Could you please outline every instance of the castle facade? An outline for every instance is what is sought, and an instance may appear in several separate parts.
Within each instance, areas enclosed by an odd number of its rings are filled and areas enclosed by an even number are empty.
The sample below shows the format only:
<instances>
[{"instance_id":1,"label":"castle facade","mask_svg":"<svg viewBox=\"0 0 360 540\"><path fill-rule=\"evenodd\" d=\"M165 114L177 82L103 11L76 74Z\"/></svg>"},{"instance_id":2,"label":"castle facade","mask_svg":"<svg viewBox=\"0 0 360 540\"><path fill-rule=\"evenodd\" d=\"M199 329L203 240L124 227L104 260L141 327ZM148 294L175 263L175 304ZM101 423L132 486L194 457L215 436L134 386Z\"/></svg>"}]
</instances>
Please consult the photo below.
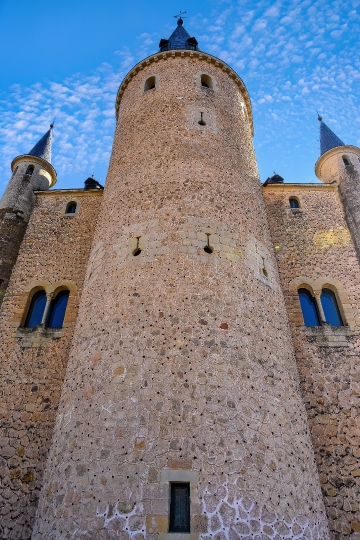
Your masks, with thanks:
<instances>
[{"instance_id":1,"label":"castle facade","mask_svg":"<svg viewBox=\"0 0 360 540\"><path fill-rule=\"evenodd\" d=\"M51 164L52 127L29 153L13 159L11 179L0 203L0 333L1 337L0 538L7 539L236 540L292 539L333 540L360 540L360 326L359 312L360 252L360 149L343 143L320 118L321 155L314 169L322 184L290 184L276 174L261 185L252 141L253 129L250 97L241 78L221 60L199 50L197 41L186 32L181 17L173 35L160 41L160 51L137 64L121 83L116 102L117 125L105 189L92 177L85 182L85 189L53 190L57 175Z\"/></svg>"}]
</instances>

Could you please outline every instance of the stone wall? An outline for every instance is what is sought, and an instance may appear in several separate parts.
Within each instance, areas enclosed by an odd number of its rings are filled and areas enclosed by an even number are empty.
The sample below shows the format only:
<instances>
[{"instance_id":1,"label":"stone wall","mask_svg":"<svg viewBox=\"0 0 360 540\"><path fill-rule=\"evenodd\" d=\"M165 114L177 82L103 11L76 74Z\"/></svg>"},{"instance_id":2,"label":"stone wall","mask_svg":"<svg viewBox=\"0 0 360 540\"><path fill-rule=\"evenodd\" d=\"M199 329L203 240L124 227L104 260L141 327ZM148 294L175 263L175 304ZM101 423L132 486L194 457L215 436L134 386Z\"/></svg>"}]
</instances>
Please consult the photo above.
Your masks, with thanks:
<instances>
[{"instance_id":1,"label":"stone wall","mask_svg":"<svg viewBox=\"0 0 360 540\"><path fill-rule=\"evenodd\" d=\"M94 229L101 200L102 192L85 192L81 190L69 191L51 191L35 194L35 205L5 297L0 316L1 353L0 360L1 399L0 466L1 489L0 496L0 539L29 539L36 510L44 466L48 453L70 347L81 292ZM62 285L71 290L63 330L54 330L38 327L33 330L22 328L31 289L41 285L48 293ZM64 215L66 204L70 200L77 200L78 213L68 216Z\"/></svg>"},{"instance_id":2,"label":"stone wall","mask_svg":"<svg viewBox=\"0 0 360 540\"><path fill-rule=\"evenodd\" d=\"M360 514L359 510L360 492L360 420L359 305L359 291L360 273L355 251L346 223L339 199L336 185L269 185L263 188L269 222L288 313L301 383L301 388L307 411L320 479L331 530L333 540L360 539ZM333 286L337 293L343 318L348 326L338 327L304 327L297 289L303 284L308 285L318 297L322 287ZM300 210L292 210L289 205L289 196L298 197L300 204Z\"/></svg>"},{"instance_id":3,"label":"stone wall","mask_svg":"<svg viewBox=\"0 0 360 540\"><path fill-rule=\"evenodd\" d=\"M137 540L255 538L308 538L325 540L329 533L308 429L305 409L301 401L295 359L261 191L244 94L221 61L199 53L171 52L148 59L136 68L123 93L106 188L90 260L39 507L33 538L84 539L116 538ZM190 482L191 502L191 534L169 535L169 491L171 482ZM215 90L199 86L199 71L215 79ZM156 75L157 86L144 93L146 78ZM200 128L201 112L207 124ZM204 251L208 239L212 253Z\"/></svg>"}]
</instances>

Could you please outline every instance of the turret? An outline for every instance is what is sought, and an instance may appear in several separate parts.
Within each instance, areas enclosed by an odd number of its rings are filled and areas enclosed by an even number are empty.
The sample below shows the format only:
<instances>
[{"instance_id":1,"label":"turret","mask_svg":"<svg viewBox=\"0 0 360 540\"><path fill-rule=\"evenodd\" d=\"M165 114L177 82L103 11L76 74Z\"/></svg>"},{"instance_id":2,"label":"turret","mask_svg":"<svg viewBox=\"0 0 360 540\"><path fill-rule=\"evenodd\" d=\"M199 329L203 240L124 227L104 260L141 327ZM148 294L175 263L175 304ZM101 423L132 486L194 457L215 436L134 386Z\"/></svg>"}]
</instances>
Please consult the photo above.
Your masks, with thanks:
<instances>
[{"instance_id":1,"label":"turret","mask_svg":"<svg viewBox=\"0 0 360 540\"><path fill-rule=\"evenodd\" d=\"M317 116L320 123L320 157L317 161L315 167L315 172L318 178L325 183L337 183L340 197L342 202L346 218L356 249L359 260L360 262L360 194L359 190L360 174L360 149L355 146L345 144L323 121L322 116Z\"/></svg>"},{"instance_id":2,"label":"turret","mask_svg":"<svg viewBox=\"0 0 360 540\"><path fill-rule=\"evenodd\" d=\"M252 141L251 101L243 81L224 61L190 46L182 21L161 51L150 56L130 70L119 89L116 106L117 125L104 194L86 275L65 381L32 539L95 538L130 538L146 540L265 537L277 538L304 537L328 539L327 524L303 405L299 391L296 365Z\"/></svg>"},{"instance_id":3,"label":"turret","mask_svg":"<svg viewBox=\"0 0 360 540\"><path fill-rule=\"evenodd\" d=\"M0 202L0 306L3 299L13 267L18 255L19 250L32 210L34 202L34 191L40 191L47 190L56 183L56 173L51 163L52 130L54 126L51 124L49 129L28 154L19 155L11 163L12 175Z\"/></svg>"}]
</instances>

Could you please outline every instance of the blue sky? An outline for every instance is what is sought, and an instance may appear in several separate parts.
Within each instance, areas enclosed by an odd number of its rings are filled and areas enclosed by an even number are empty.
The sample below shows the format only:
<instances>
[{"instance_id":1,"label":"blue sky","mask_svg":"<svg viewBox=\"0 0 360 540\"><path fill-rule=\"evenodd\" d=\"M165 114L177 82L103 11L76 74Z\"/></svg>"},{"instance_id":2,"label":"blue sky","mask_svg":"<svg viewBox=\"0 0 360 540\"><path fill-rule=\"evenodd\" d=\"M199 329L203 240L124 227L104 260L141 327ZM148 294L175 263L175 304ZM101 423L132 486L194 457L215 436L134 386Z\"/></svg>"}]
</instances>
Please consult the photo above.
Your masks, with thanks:
<instances>
[{"instance_id":1,"label":"blue sky","mask_svg":"<svg viewBox=\"0 0 360 540\"><path fill-rule=\"evenodd\" d=\"M100 182L105 181L115 125L114 104L117 90L124 76L142 58L157 51L160 38L168 38L177 23L173 16L181 9L187 12L186 29L197 38L201 49L223 59L234 68L246 84L252 101L255 130L254 141L262 182L275 171L283 176L287 182L315 182L314 165L319 154L317 110L323 115L325 121L345 143L360 146L360 65L358 41L360 26L360 0L258 0L219 0L183 2L134 0L130 2L110 0L63 0L59 2L44 0L0 0L1 33L0 38L0 194L5 187L10 175L10 163L15 156L28 152L47 129L50 122L56 117L56 128L54 132L53 163L58 173L57 188L83 187L84 180L93 173Z\"/></svg>"}]
</instances>

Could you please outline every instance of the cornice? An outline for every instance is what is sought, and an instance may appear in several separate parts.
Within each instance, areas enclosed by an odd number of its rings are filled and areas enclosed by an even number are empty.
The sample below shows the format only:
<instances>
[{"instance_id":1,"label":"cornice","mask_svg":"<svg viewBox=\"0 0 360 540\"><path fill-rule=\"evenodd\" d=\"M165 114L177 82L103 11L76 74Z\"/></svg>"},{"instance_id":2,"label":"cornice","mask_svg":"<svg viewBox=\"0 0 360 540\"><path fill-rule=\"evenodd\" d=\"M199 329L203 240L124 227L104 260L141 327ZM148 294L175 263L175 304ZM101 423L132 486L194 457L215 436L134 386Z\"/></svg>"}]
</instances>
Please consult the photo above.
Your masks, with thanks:
<instances>
[{"instance_id":1,"label":"cornice","mask_svg":"<svg viewBox=\"0 0 360 540\"><path fill-rule=\"evenodd\" d=\"M50 174L51 178L51 182L49 187L52 187L56 182L57 178L57 174L53 166L45 160L37 156L30 155L24 154L26 155L21 155L14 158L11 164L12 173L16 167L19 163L24 161L29 162L36 163L40 165Z\"/></svg>"},{"instance_id":2,"label":"cornice","mask_svg":"<svg viewBox=\"0 0 360 540\"><path fill-rule=\"evenodd\" d=\"M317 177L321 180L321 168L326 159L334 155L339 154L346 154L347 151L356 154L360 159L360 148L350 145L342 145L344 146L339 146L331 149L326 152L320 156L315 165L315 173Z\"/></svg>"},{"instance_id":3,"label":"cornice","mask_svg":"<svg viewBox=\"0 0 360 540\"><path fill-rule=\"evenodd\" d=\"M186 50L170 50L168 51L156 53L146 58L134 66L124 78L119 88L117 95L115 108L116 110L116 120L118 120L119 109L121 100L124 92L130 82L137 73L146 67L153 63L156 63L162 60L166 60L170 58L181 57L185 57L196 58L200 60L205 60L226 72L235 82L239 88L244 99L251 128L252 135L254 135L251 101L248 92L244 83L234 70L223 61L209 54L200 51Z\"/></svg>"},{"instance_id":4,"label":"cornice","mask_svg":"<svg viewBox=\"0 0 360 540\"><path fill-rule=\"evenodd\" d=\"M285 184L267 184L266 186L262 185L263 191L269 191L273 190L278 191L301 191L310 190L314 191L321 190L332 190L336 189L337 185L336 183L331 184L309 183L289 183Z\"/></svg>"},{"instance_id":5,"label":"cornice","mask_svg":"<svg viewBox=\"0 0 360 540\"><path fill-rule=\"evenodd\" d=\"M35 195L46 196L62 196L60 195L68 196L72 195L85 196L102 196L104 190L100 189L86 190L82 188L77 188L73 189L58 189L42 191L34 191Z\"/></svg>"}]
</instances>

